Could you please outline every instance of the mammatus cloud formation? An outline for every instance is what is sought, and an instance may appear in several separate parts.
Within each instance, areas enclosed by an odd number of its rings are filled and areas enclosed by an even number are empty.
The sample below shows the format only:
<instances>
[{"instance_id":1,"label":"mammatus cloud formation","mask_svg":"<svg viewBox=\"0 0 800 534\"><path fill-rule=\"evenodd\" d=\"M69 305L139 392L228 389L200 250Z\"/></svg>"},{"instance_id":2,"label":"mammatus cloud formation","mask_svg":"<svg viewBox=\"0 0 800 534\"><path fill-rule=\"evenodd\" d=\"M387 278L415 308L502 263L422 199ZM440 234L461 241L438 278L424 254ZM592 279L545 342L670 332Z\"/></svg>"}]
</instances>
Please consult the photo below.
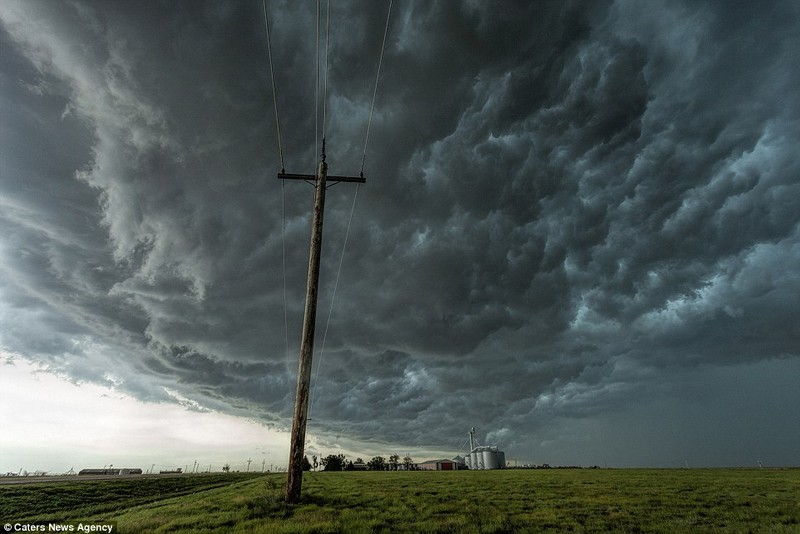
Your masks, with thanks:
<instances>
[{"instance_id":1,"label":"mammatus cloud formation","mask_svg":"<svg viewBox=\"0 0 800 534\"><path fill-rule=\"evenodd\" d=\"M629 449L647 448L663 437L650 418L675 422L688 412L698 416L670 437L685 450L700 432L708 449L730 447L730 428L708 435L709 420L726 420L732 386L742 392L740 412L758 420L752 406L764 407L776 462L792 463L800 435L786 425L800 398L780 372L797 369L800 352L800 178L800 110L795 95L800 89L800 9L792 2L618 2L513 2L503 6L447 2L395 3L366 160L367 184L359 193L314 392L312 431L328 444L345 432L350 439L412 447L454 446L471 425L515 455L564 447L574 463L612 445L611 428L640 440ZM106 383L146 401L186 399L198 407L254 417L283 429L291 413L305 276L311 187L274 180L280 167L261 2L214 2L162 5L7 0L0 9L2 140L0 156L0 319L0 343L8 351L81 381ZM359 169L387 5L349 2L332 6L326 120L329 172L350 175ZM312 172L315 166L315 4L269 1L277 95L287 172ZM354 191L348 184L330 190L326 221L319 328L325 327ZM751 462L754 450L731 451L724 461ZM642 463L659 463L660 451L635 456ZM570 438L585 431L592 443ZM757 432L746 424L735 432Z\"/></svg>"}]
</instances>

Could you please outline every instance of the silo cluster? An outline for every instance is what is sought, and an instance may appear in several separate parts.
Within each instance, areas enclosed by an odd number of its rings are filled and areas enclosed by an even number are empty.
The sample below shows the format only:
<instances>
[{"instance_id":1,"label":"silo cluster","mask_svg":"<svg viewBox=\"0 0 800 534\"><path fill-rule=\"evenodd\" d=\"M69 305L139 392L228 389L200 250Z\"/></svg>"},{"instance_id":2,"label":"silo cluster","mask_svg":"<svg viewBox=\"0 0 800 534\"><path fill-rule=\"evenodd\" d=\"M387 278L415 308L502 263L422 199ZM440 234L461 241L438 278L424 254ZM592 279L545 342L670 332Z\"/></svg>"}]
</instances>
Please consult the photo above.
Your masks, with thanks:
<instances>
[{"instance_id":1,"label":"silo cluster","mask_svg":"<svg viewBox=\"0 0 800 534\"><path fill-rule=\"evenodd\" d=\"M465 463L469 469L485 470L492 469L500 469L506 467L504 451L499 451L497 447L489 446L480 446L474 448L471 453L465 456Z\"/></svg>"}]
</instances>

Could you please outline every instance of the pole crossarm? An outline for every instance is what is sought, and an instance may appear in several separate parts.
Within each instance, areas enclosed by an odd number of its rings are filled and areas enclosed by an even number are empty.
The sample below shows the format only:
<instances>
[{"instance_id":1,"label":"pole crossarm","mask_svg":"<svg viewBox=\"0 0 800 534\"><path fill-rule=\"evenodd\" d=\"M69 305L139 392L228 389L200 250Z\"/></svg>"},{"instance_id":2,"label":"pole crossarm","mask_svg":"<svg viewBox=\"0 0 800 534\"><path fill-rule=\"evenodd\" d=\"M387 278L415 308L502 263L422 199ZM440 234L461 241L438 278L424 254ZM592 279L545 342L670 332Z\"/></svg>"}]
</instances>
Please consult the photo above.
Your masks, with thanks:
<instances>
[{"instance_id":1,"label":"pole crossarm","mask_svg":"<svg viewBox=\"0 0 800 534\"><path fill-rule=\"evenodd\" d=\"M314 182L317 180L317 176L312 174L307 174L287 173L281 172L277 174L277 179L292 180L298 180L310 182ZM363 176L328 176L327 179L328 185L334 185L334 183L342 182L359 183L366 183L366 178Z\"/></svg>"}]
</instances>

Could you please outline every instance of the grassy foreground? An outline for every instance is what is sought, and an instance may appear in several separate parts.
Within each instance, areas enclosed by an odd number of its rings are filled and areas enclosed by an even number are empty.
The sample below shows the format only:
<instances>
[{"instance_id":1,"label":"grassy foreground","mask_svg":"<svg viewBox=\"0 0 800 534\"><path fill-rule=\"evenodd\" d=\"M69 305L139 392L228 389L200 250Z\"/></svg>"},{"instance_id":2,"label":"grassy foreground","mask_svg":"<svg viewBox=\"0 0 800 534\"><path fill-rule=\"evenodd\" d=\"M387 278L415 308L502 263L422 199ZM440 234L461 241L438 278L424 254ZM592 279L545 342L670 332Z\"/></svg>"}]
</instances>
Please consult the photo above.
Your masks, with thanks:
<instances>
[{"instance_id":1,"label":"grassy foreground","mask_svg":"<svg viewBox=\"0 0 800 534\"><path fill-rule=\"evenodd\" d=\"M440 472L367 472L307 473L304 477L304 502L293 507L282 504L283 475L265 475L247 479L229 475L223 486L198 486L192 495L171 495L169 489L148 497L144 479L125 481L137 497L127 501L99 486L108 482L66 484L80 497L80 505L48 498L55 484L0 488L0 520L51 521L86 520L115 522L120 533L183 532L559 532L566 531L589 532L800 532L800 469L596 470L527 470Z\"/></svg>"}]
</instances>

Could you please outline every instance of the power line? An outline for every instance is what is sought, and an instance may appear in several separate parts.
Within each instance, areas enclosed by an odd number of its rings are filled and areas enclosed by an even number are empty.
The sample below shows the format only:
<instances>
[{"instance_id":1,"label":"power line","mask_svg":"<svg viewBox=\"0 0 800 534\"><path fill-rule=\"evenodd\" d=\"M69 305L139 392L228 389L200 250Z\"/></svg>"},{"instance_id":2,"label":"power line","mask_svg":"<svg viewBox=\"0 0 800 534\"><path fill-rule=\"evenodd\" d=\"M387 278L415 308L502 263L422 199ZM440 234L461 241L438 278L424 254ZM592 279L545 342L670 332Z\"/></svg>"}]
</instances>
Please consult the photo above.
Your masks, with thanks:
<instances>
[{"instance_id":1,"label":"power line","mask_svg":"<svg viewBox=\"0 0 800 534\"><path fill-rule=\"evenodd\" d=\"M320 0L317 0L316 27L316 62L315 66L316 72L315 99L315 106L314 110L315 116L315 158L319 157L319 114L318 110L319 104L319 97L320 75L319 36L320 14ZM316 159L315 161L315 168L316 166ZM316 174L316 167L314 171Z\"/></svg>"},{"instance_id":2,"label":"power line","mask_svg":"<svg viewBox=\"0 0 800 534\"><path fill-rule=\"evenodd\" d=\"M310 403L309 414L312 412L316 396L316 391L325 351L327 337L334 307L336 294L341 273L346 249L360 185L357 185L355 192L348 222L334 286L328 315L322 341L317 368L314 378L314 383ZM375 84L368 123L360 175L363 178L363 173L370 127L375 103L380 73L385 47L393 1L390 0L382 42ZM329 36L326 34L325 73L325 85L323 105L323 147L325 135L325 106L327 91L327 61ZM328 0L328 25L330 21L330 4Z\"/></svg>"},{"instance_id":3,"label":"power line","mask_svg":"<svg viewBox=\"0 0 800 534\"><path fill-rule=\"evenodd\" d=\"M262 0L263 11L267 36L268 51L271 79L275 116L276 120L277 139L282 172L285 170L282 148L280 124L278 113L277 97L276 92L274 72L271 48L271 38L269 22L266 6L266 0Z\"/></svg>"},{"instance_id":4,"label":"power line","mask_svg":"<svg viewBox=\"0 0 800 534\"><path fill-rule=\"evenodd\" d=\"M329 39L330 17L330 0L328 0L326 12L326 25L325 48L324 82L323 99L322 103L323 109L322 136L324 141L326 135L326 113L328 74L328 54L330 37Z\"/></svg>"},{"instance_id":5,"label":"power line","mask_svg":"<svg viewBox=\"0 0 800 534\"><path fill-rule=\"evenodd\" d=\"M286 263L285 196L284 182L281 182L281 218L282 240L282 260L284 315L285 349L287 366L289 366L289 350L287 288ZM273 99L274 109L276 121L277 139L281 166L281 172L285 172L284 158L282 148L280 124L278 110L274 71L271 48L271 35L268 14L266 6L266 0L262 0L262 4L267 37L268 51Z\"/></svg>"},{"instance_id":6,"label":"power line","mask_svg":"<svg viewBox=\"0 0 800 534\"><path fill-rule=\"evenodd\" d=\"M360 173L363 177L367 147L376 98L381 67L385 48L386 38L387 37L393 0L390 0L387 12L386 22L384 32L381 48L373 95L366 132L364 148Z\"/></svg>"},{"instance_id":7,"label":"power line","mask_svg":"<svg viewBox=\"0 0 800 534\"><path fill-rule=\"evenodd\" d=\"M321 1L317 0L316 41L317 50L316 73L315 104L315 155L318 157L320 153L319 148L319 112L320 90L320 37ZM323 149L324 151L324 140L326 136L326 112L328 77L328 56L330 36L329 30L330 26L330 0L327 1L326 8L325 49L324 63L322 85L323 89L322 94L322 129Z\"/></svg>"},{"instance_id":8,"label":"power line","mask_svg":"<svg viewBox=\"0 0 800 534\"><path fill-rule=\"evenodd\" d=\"M288 318L287 289L286 264L286 253L285 208L285 183L281 180L281 212L282 234L282 261L283 283L283 297L284 319L285 347L285 355L287 371L291 369L289 349Z\"/></svg>"},{"instance_id":9,"label":"power line","mask_svg":"<svg viewBox=\"0 0 800 534\"><path fill-rule=\"evenodd\" d=\"M312 413L316 396L316 391L325 351L327 337L333 311L336 293L343 265L344 258L357 199L360 184L357 184L355 191L347 226L343 245L337 272L335 279L331 302L322 341L317 368L314 378L314 384L310 402L309 415Z\"/></svg>"}]
</instances>

